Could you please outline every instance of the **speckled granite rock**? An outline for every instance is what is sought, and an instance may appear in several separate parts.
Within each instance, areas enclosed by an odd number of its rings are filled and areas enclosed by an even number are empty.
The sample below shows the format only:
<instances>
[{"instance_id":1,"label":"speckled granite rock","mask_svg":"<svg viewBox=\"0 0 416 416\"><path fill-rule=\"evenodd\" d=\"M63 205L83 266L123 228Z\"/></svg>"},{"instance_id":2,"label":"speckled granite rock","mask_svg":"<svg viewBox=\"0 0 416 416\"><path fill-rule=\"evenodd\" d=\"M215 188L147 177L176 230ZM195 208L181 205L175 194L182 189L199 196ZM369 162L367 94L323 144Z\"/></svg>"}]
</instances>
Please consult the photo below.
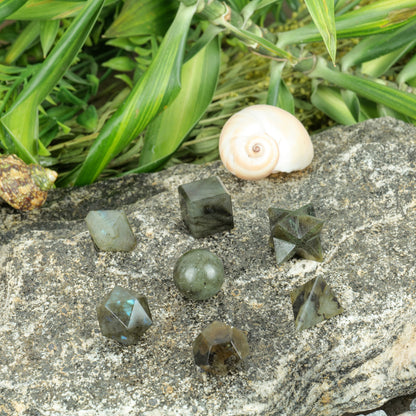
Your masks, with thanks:
<instances>
[{"instance_id":1,"label":"speckled granite rock","mask_svg":"<svg viewBox=\"0 0 416 416\"><path fill-rule=\"evenodd\" d=\"M282 174L256 182L247 182L234 178L217 162L204 167L180 166L161 173L132 176L73 190L52 191L43 210L22 214L4 205L0 205L0 341L0 414L34 416L155 415L305 415L334 416L377 408L388 399L416 391L416 261L416 128L392 119L380 119L349 127L335 128L313 138L316 156L308 170L293 174ZM201 239L191 237L181 220L177 189L178 185L217 174L232 195L235 226L233 230ZM271 205L291 210L311 202L325 223L322 233L323 263L295 258L278 266L269 245L268 209ZM100 335L95 308L101 297L118 284L146 295L155 321L136 346L124 347ZM216 319L248 332L251 354L237 371L222 377L207 375L194 365L191 344L202 328ZM180 255L191 248L206 248L222 257L227 280L215 298L200 302L183 299L171 279L175 262ZM289 292L317 275L325 278L346 312L307 330L295 331ZM124 208L139 243L131 253L96 252L84 220L89 209L115 209Z\"/></svg>"}]
</instances>

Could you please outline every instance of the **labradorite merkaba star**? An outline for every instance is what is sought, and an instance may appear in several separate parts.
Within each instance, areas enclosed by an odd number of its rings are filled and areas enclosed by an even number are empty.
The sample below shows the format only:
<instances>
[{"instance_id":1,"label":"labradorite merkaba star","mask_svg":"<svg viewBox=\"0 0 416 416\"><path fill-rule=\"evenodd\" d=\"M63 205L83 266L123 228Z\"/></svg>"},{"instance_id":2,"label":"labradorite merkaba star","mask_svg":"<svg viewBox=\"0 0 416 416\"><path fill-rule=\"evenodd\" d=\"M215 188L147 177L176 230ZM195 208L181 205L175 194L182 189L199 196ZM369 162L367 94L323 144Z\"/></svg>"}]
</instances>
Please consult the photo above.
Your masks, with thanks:
<instances>
[{"instance_id":1,"label":"labradorite merkaba star","mask_svg":"<svg viewBox=\"0 0 416 416\"><path fill-rule=\"evenodd\" d=\"M308 204L294 211L277 208L269 208L268 212L270 221L271 241L275 251L277 263L280 264L290 259L295 255L311 260L319 261L323 260L322 250L320 238L320 234L324 221L315 217L315 212L312 204Z\"/></svg>"}]
</instances>

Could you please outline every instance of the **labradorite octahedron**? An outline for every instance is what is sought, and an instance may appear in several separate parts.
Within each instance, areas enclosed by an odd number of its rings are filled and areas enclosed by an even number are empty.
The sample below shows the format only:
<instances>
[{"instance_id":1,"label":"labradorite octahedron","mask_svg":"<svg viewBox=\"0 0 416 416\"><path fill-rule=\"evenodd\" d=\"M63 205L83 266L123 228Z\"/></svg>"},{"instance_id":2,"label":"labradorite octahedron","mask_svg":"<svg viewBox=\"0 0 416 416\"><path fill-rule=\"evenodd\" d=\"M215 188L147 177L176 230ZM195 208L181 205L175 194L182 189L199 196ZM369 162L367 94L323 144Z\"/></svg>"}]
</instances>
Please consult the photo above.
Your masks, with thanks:
<instances>
[{"instance_id":1,"label":"labradorite octahedron","mask_svg":"<svg viewBox=\"0 0 416 416\"><path fill-rule=\"evenodd\" d=\"M91 236L97 248L102 251L132 251L136 244L136 240L129 223L126 215L123 211L111 210L102 210L98 211L90 211L85 219Z\"/></svg>"},{"instance_id":2,"label":"labradorite octahedron","mask_svg":"<svg viewBox=\"0 0 416 416\"><path fill-rule=\"evenodd\" d=\"M204 237L220 232L232 229L234 225L233 220L232 205L231 198L221 181L218 177L215 176L181 185L178 188L180 203L182 217L192 236L197 238Z\"/></svg>"},{"instance_id":3,"label":"labradorite octahedron","mask_svg":"<svg viewBox=\"0 0 416 416\"><path fill-rule=\"evenodd\" d=\"M328 319L344 312L333 292L326 282L320 277L316 277L303 285L293 290L290 294L293 308L296 329L300 330L309 328L324 320Z\"/></svg>"},{"instance_id":4,"label":"labradorite octahedron","mask_svg":"<svg viewBox=\"0 0 416 416\"><path fill-rule=\"evenodd\" d=\"M320 238L320 233L324 223L325 222L315 217L314 207L309 204L293 211L276 208L269 208L268 212L270 223L271 239L275 252L277 263L280 264L290 259L295 255L311 260L319 261L323 260L322 250Z\"/></svg>"},{"instance_id":5,"label":"labradorite octahedron","mask_svg":"<svg viewBox=\"0 0 416 416\"><path fill-rule=\"evenodd\" d=\"M173 276L175 285L184 297L195 300L204 300L210 298L219 292L224 281L224 270L222 261L219 257L207 250L203 249L193 249L182 255L175 264Z\"/></svg>"},{"instance_id":6,"label":"labradorite octahedron","mask_svg":"<svg viewBox=\"0 0 416 416\"><path fill-rule=\"evenodd\" d=\"M97 307L97 314L100 328L103 335L125 345L132 345L137 343L140 337L152 324L152 318L146 297L140 295L131 290L116 286L103 300Z\"/></svg>"},{"instance_id":7,"label":"labradorite octahedron","mask_svg":"<svg viewBox=\"0 0 416 416\"><path fill-rule=\"evenodd\" d=\"M249 347L246 334L240 330L232 327L222 322L214 321L203 330L194 341L193 346L194 363L206 371L215 374L224 374L233 369L237 363L247 357L249 353Z\"/></svg>"}]
</instances>

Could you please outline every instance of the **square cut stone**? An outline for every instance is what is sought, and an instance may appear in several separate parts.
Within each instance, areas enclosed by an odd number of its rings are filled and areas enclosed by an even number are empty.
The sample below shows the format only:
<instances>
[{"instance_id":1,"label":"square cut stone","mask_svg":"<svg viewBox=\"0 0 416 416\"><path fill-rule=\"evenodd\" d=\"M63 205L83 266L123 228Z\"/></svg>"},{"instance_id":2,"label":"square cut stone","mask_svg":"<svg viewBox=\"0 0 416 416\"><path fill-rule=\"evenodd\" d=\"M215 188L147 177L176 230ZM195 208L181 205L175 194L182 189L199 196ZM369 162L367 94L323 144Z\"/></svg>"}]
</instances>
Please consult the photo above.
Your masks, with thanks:
<instances>
[{"instance_id":1,"label":"square cut stone","mask_svg":"<svg viewBox=\"0 0 416 416\"><path fill-rule=\"evenodd\" d=\"M136 244L136 240L129 223L126 215L123 211L111 210L102 210L98 211L90 211L85 219L91 236L97 248L102 251L132 251Z\"/></svg>"},{"instance_id":2,"label":"square cut stone","mask_svg":"<svg viewBox=\"0 0 416 416\"><path fill-rule=\"evenodd\" d=\"M231 196L229 195L220 179L215 176L181 185L178 188L182 218L189 229L193 237L199 238L211 235L220 232L232 229L234 225L233 220Z\"/></svg>"}]
</instances>

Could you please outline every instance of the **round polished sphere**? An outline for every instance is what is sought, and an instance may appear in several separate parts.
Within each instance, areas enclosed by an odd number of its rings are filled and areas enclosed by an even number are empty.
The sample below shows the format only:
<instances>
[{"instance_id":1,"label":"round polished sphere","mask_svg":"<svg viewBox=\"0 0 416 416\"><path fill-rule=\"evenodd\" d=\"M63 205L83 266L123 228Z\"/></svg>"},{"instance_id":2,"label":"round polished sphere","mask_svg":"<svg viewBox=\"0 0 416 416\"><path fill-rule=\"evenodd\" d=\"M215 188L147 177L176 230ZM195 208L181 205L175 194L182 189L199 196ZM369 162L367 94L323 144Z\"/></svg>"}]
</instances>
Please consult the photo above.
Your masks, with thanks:
<instances>
[{"instance_id":1,"label":"round polished sphere","mask_svg":"<svg viewBox=\"0 0 416 416\"><path fill-rule=\"evenodd\" d=\"M206 249L193 249L182 255L178 260L174 268L174 280L175 284L184 297L196 300L202 300L207 299L215 295L220 290L224 280L224 271L223 264L220 258Z\"/></svg>"}]
</instances>

